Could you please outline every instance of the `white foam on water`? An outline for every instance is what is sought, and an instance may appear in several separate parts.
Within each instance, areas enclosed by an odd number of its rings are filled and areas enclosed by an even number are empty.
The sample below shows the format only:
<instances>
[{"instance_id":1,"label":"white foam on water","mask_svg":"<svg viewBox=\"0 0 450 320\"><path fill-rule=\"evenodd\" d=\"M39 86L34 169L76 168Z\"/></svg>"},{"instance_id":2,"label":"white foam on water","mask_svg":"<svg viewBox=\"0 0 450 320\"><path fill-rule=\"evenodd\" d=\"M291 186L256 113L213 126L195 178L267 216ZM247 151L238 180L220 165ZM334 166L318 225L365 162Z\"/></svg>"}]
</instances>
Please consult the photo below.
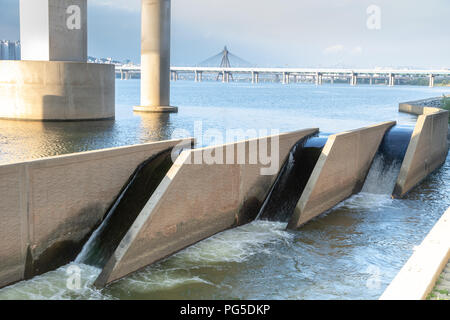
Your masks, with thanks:
<instances>
[{"instance_id":1,"label":"white foam on water","mask_svg":"<svg viewBox=\"0 0 450 320\"><path fill-rule=\"evenodd\" d=\"M113 284L114 290L142 293L169 289L188 284L204 284L218 287L222 285L211 283L197 274L193 275L198 268L216 267L224 263L242 263L258 254L273 254L270 244L285 243L290 244L295 235L286 231L286 223L263 221L255 221L249 224L233 229L225 231L198 243L178 253L162 262L149 267L142 271L125 278ZM71 263L56 270L16 284L0 290L0 299L60 300L79 299L87 300L92 299L96 300L113 299L108 290L98 290L92 285L102 270L98 268L79 263ZM67 283L69 278L68 269L79 268L81 277L81 287L77 290L69 289Z\"/></svg>"},{"instance_id":2,"label":"white foam on water","mask_svg":"<svg viewBox=\"0 0 450 320\"><path fill-rule=\"evenodd\" d=\"M114 288L119 290L132 291L135 293L141 293L168 290L175 288L182 285L203 284L205 285L216 286L216 285L198 276L191 275L189 270L181 268L167 268L157 266L153 267L150 267L138 273L123 279L114 284Z\"/></svg>"},{"instance_id":3,"label":"white foam on water","mask_svg":"<svg viewBox=\"0 0 450 320\"><path fill-rule=\"evenodd\" d=\"M219 287L222 285L212 283L196 275L192 275L198 268L205 268L216 267L221 264L228 263L243 263L255 255L260 254L271 254L270 244L283 243L289 243L294 239L294 234L285 231L287 223L263 221L255 221L251 223L237 228L225 231L198 243L178 253L162 262L149 267L116 283L115 286L126 288L133 288L132 290L136 292L148 292L172 288L181 285L199 283Z\"/></svg>"},{"instance_id":4,"label":"white foam on water","mask_svg":"<svg viewBox=\"0 0 450 320\"><path fill-rule=\"evenodd\" d=\"M267 245L272 243L285 242L289 241L293 238L293 234L285 231L287 223L278 222L260 221L258 220L246 225L220 233L193 246L172 257L185 263L212 263L233 262L240 263L245 261L255 254L264 253L271 253Z\"/></svg>"},{"instance_id":5,"label":"white foam on water","mask_svg":"<svg viewBox=\"0 0 450 320\"><path fill-rule=\"evenodd\" d=\"M113 298L104 294L92 285L102 270L97 268L83 264L71 263L56 270L37 276L30 280L24 281L18 283L0 290L0 300L65 300L80 299L85 300L90 299L101 300ZM80 288L74 288L69 285L73 283L70 278L73 273L68 270L79 270L80 278Z\"/></svg>"},{"instance_id":6,"label":"white foam on water","mask_svg":"<svg viewBox=\"0 0 450 320\"><path fill-rule=\"evenodd\" d=\"M365 209L372 210L375 208L381 209L385 207L391 207L393 200L392 195L398 176L401 167L401 163L397 162L387 165L382 155L377 154L370 169L361 192L355 195L335 206L332 210L338 209L344 207L351 209L357 209L361 211Z\"/></svg>"},{"instance_id":7,"label":"white foam on water","mask_svg":"<svg viewBox=\"0 0 450 320\"><path fill-rule=\"evenodd\" d=\"M362 190L363 193L380 194L391 195L394 189L399 173L401 167L401 163L395 162L387 166L384 159L382 155L377 155L374 160L363 187Z\"/></svg>"}]
</instances>

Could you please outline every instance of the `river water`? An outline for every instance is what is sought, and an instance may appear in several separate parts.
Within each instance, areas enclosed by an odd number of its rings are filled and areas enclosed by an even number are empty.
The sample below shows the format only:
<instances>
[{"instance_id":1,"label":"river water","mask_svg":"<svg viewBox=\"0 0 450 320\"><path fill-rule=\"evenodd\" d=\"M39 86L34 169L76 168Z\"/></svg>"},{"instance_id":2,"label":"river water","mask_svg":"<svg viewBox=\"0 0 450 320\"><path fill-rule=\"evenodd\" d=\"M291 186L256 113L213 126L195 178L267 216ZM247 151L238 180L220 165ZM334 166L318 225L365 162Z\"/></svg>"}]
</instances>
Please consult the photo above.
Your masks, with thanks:
<instances>
[{"instance_id":1,"label":"river water","mask_svg":"<svg viewBox=\"0 0 450 320\"><path fill-rule=\"evenodd\" d=\"M393 200L390 196L397 171L396 167L380 170L381 165L375 161L362 192L354 196L295 232L285 230L286 224L278 222L256 221L248 225L221 233L197 244L163 261L121 280L102 290L95 289L92 284L100 270L94 267L76 263L0 290L0 299L377 299L412 253L414 246L418 245L450 204L450 157L446 164L410 193L404 200ZM139 80L117 81L117 116L115 121L55 123L0 121L0 163L5 163L60 154L168 139L176 129L182 128L194 134L194 122L201 120L203 129L277 129L283 132L309 127L320 127L322 132L331 133L395 119L405 126L414 126L416 117L398 113L398 102L431 97L450 92L448 88L366 86L290 84L198 83L183 81L172 83L172 103L180 108L179 114L166 115L133 114L130 107L139 103ZM81 273L81 285L79 289L67 285L73 271Z\"/></svg>"}]
</instances>

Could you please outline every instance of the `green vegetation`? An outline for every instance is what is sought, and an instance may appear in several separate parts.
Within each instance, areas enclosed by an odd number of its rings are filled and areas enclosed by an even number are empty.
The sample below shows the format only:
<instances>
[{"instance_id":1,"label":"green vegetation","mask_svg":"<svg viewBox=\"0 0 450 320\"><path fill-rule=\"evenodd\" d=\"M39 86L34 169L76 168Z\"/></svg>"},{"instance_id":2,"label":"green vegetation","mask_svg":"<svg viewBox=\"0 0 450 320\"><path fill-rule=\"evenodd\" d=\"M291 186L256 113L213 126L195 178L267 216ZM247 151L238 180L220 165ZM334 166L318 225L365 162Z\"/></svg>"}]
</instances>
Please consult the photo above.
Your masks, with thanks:
<instances>
[{"instance_id":1,"label":"green vegetation","mask_svg":"<svg viewBox=\"0 0 450 320\"><path fill-rule=\"evenodd\" d=\"M430 292L426 298L426 300L449 300L450 298L450 294L448 289L438 289L438 285L441 283L444 278L443 274L441 274L437 280L435 288Z\"/></svg>"},{"instance_id":2,"label":"green vegetation","mask_svg":"<svg viewBox=\"0 0 450 320\"><path fill-rule=\"evenodd\" d=\"M444 86L442 87L450 86L450 80L444 79L441 83L435 84L438 86Z\"/></svg>"}]
</instances>

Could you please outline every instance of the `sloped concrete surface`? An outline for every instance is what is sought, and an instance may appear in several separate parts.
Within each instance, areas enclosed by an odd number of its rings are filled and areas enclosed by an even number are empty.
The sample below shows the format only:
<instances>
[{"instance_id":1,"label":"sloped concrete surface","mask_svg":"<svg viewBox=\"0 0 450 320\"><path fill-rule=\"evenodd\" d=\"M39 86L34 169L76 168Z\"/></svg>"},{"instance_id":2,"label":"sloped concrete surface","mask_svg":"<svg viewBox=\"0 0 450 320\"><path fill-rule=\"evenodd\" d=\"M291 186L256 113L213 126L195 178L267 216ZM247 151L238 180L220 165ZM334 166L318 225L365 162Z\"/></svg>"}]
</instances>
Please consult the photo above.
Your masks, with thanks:
<instances>
[{"instance_id":1,"label":"sloped concrete surface","mask_svg":"<svg viewBox=\"0 0 450 320\"><path fill-rule=\"evenodd\" d=\"M0 287L13 283L56 268L74 260L87 238L100 222L110 205L139 164L150 157L164 150L170 149L179 144L181 140L159 142L80 153L0 166L0 283Z\"/></svg>"},{"instance_id":2,"label":"sloped concrete surface","mask_svg":"<svg viewBox=\"0 0 450 320\"><path fill-rule=\"evenodd\" d=\"M322 152L288 225L288 229L296 229L305 223L329 209L354 194L360 192L375 155L387 130L394 126L396 122L385 122L380 124L330 136Z\"/></svg>"},{"instance_id":3,"label":"sloped concrete surface","mask_svg":"<svg viewBox=\"0 0 450 320\"><path fill-rule=\"evenodd\" d=\"M400 104L400 111L419 115L413 134L404 159L394 191L393 196L397 198L401 198L405 195L431 173L443 165L448 153L448 122L449 112L438 108L432 108L407 104Z\"/></svg>"},{"instance_id":4,"label":"sloped concrete surface","mask_svg":"<svg viewBox=\"0 0 450 320\"><path fill-rule=\"evenodd\" d=\"M255 145L261 146L263 139L255 139L226 145L186 151L182 153L154 193L120 244L95 283L96 287L101 287L166 257L197 242L227 229L247 223L255 219L263 202L276 178L279 170L286 159L291 149L298 141L307 136L316 133L319 129L308 129L279 135L279 161L276 172L271 175L261 175L261 169L269 166L260 163L252 165L247 154L241 165L237 160L240 148L247 150ZM198 159L211 154L219 155L223 163L229 163L226 159L234 159L231 164L192 164L194 159ZM270 145L274 136L268 140L269 151L271 155Z\"/></svg>"}]
</instances>

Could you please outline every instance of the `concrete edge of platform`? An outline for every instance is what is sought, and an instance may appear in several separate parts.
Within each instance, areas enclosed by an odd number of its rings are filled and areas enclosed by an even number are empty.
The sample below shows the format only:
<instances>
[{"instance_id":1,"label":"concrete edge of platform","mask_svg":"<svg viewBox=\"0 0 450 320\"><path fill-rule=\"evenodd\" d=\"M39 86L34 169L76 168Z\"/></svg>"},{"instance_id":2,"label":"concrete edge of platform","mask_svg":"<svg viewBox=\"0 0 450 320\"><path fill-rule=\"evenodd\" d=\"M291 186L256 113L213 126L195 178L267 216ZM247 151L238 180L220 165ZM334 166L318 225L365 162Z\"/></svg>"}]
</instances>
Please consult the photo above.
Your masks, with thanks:
<instances>
[{"instance_id":1,"label":"concrete edge of platform","mask_svg":"<svg viewBox=\"0 0 450 320\"><path fill-rule=\"evenodd\" d=\"M400 271L381 296L380 300L425 300L434 287L439 276L450 259L450 207L435 225L420 245L416 247L413 254Z\"/></svg>"},{"instance_id":2,"label":"concrete edge of platform","mask_svg":"<svg viewBox=\"0 0 450 320\"><path fill-rule=\"evenodd\" d=\"M133 109L134 112L138 112L155 113L178 113L178 107L170 106L134 106Z\"/></svg>"}]
</instances>

